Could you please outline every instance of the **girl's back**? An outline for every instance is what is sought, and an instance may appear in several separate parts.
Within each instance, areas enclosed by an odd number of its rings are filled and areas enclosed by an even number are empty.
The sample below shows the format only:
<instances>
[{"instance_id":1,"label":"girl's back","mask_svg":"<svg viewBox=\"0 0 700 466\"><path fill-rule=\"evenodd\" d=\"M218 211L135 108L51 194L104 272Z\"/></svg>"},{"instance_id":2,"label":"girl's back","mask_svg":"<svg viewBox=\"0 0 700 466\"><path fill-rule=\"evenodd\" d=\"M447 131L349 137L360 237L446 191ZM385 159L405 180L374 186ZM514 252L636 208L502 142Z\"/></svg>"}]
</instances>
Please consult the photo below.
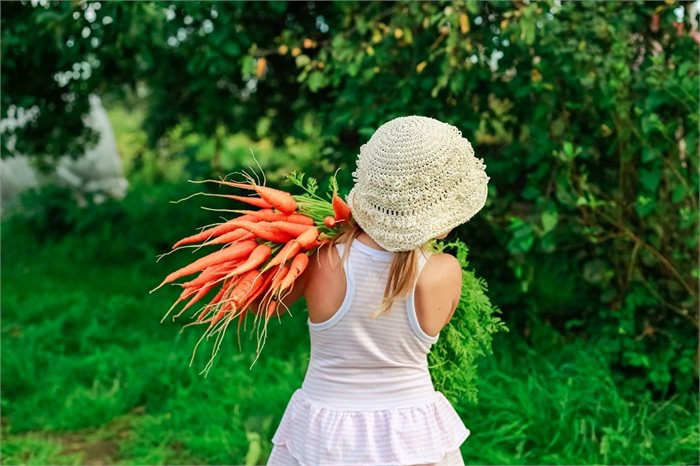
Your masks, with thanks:
<instances>
[{"instance_id":1,"label":"girl's back","mask_svg":"<svg viewBox=\"0 0 700 466\"><path fill-rule=\"evenodd\" d=\"M430 336L421 327L415 305L415 286L405 298L395 300L389 312L376 319L368 317L381 301L394 253L371 247L355 239L351 244L346 263L341 261L346 245L335 244L337 255L330 251L322 255L310 271L305 288L310 317L308 322L311 338L311 359L302 387L295 392L273 440L276 446L268 464L351 465L424 464L428 463L463 464L457 450L470 433L445 397L433 387L427 364L427 354L440 335ZM418 257L418 279L428 259L427 253ZM279 457L289 454L284 461Z\"/></svg>"}]
</instances>

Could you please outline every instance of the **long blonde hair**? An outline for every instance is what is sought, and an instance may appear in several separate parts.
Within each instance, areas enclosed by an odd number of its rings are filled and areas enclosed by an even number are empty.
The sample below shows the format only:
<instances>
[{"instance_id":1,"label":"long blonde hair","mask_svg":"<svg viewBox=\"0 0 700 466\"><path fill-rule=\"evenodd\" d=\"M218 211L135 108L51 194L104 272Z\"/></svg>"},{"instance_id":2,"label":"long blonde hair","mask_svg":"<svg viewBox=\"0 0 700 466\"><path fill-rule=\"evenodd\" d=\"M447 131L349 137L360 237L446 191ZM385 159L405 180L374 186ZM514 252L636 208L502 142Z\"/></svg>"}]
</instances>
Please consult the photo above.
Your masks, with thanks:
<instances>
[{"instance_id":1,"label":"long blonde hair","mask_svg":"<svg viewBox=\"0 0 700 466\"><path fill-rule=\"evenodd\" d=\"M412 250L395 252L392 260L388 277L385 287L382 301L379 308L370 314L370 318L374 319L388 312L391 308L395 300L408 295L417 276L418 268L418 255L426 250L426 244ZM341 261L344 262L347 260L351 244L363 231L359 225L351 219L345 225L343 231L326 244L330 246L340 243L344 245L344 252Z\"/></svg>"}]
</instances>

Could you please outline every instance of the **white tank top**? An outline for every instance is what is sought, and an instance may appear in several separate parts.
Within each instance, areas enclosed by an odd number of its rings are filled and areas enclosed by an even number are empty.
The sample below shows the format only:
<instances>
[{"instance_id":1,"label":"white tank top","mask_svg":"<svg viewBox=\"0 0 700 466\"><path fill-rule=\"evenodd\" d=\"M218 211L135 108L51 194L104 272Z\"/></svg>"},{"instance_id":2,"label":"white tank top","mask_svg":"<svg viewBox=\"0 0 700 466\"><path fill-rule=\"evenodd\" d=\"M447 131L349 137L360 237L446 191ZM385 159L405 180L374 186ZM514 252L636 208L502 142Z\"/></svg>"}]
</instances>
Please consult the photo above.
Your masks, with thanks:
<instances>
[{"instance_id":1,"label":"white tank top","mask_svg":"<svg viewBox=\"0 0 700 466\"><path fill-rule=\"evenodd\" d=\"M372 320L369 316L380 304L394 253L372 248L356 240L352 242L347 262L343 264L347 284L345 297L340 307L330 319L320 323L308 322L311 339L311 357L302 387L294 392L272 440L275 446L268 466L287 466L291 464L306 466L372 466L434 464L442 461L452 452L456 465L462 464L461 457L455 453L470 433L448 400L434 388L428 371L427 354L440 335L431 337L424 333L418 323L414 303L415 281L408 296L395 301L390 311ZM281 448L294 459L292 463L275 459ZM420 254L418 268L420 273L428 259ZM336 246L341 259L344 251L342 244Z\"/></svg>"},{"instance_id":2,"label":"white tank top","mask_svg":"<svg viewBox=\"0 0 700 466\"><path fill-rule=\"evenodd\" d=\"M356 240L352 244L347 262L343 263L347 283L345 297L339 309L330 319L320 323L308 321L311 343L311 357L302 390L309 399L336 409L374 409L410 406L423 402L435 393L428 369L427 354L439 336L428 336L419 326L414 304L415 280L409 296L395 300L390 311L375 319L368 317L380 305L394 252L372 248ZM427 260L425 255L419 254L418 273L422 270ZM336 244L338 254L343 257L344 245Z\"/></svg>"}]
</instances>

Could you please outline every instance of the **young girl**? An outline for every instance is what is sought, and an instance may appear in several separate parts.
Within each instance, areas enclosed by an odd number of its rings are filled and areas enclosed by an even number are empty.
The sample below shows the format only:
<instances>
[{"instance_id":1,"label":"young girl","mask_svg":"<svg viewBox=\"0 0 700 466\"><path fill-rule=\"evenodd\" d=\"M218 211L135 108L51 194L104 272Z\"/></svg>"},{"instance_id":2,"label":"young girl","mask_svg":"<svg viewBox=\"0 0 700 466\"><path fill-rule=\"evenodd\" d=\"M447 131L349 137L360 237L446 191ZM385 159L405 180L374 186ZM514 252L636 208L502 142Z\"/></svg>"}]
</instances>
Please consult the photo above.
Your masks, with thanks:
<instances>
[{"instance_id":1,"label":"young girl","mask_svg":"<svg viewBox=\"0 0 700 466\"><path fill-rule=\"evenodd\" d=\"M287 305L304 295L308 307L311 344L310 362L302 387L294 392L272 441L274 445L268 462L269 466L374 465L464 465L459 448L470 433L444 395L433 388L426 356L451 318L460 299L462 281L461 266L453 255L429 252L430 240L444 238L450 230L468 220L485 205L488 179L483 161L475 157L472 147L457 128L429 117L409 116L394 119L381 126L361 149L353 175L355 183L347 198L354 219L330 247L320 249L285 301Z\"/></svg>"}]
</instances>

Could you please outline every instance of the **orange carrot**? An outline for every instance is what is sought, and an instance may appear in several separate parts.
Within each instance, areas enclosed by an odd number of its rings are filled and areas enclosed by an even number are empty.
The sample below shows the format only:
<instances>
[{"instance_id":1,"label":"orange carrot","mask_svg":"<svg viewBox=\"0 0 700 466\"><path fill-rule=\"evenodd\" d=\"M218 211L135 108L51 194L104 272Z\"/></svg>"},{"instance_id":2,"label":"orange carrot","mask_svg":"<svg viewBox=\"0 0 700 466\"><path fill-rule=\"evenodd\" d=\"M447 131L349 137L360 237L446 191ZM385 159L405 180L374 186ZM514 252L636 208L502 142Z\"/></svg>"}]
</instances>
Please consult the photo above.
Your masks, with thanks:
<instances>
[{"instance_id":1,"label":"orange carrot","mask_svg":"<svg viewBox=\"0 0 700 466\"><path fill-rule=\"evenodd\" d=\"M204 269L196 279L181 284L184 287L199 287L205 284L209 281L220 276L224 275L233 268L238 265L239 261L231 261Z\"/></svg>"},{"instance_id":2,"label":"orange carrot","mask_svg":"<svg viewBox=\"0 0 700 466\"><path fill-rule=\"evenodd\" d=\"M308 256L304 253L298 253L295 257L290 266L289 271L279 285L280 291L287 290L288 287L290 290L297 278L301 275L308 265L309 261Z\"/></svg>"},{"instance_id":3,"label":"orange carrot","mask_svg":"<svg viewBox=\"0 0 700 466\"><path fill-rule=\"evenodd\" d=\"M283 265L275 274L270 286L270 290L275 290L287 274L289 271L289 267Z\"/></svg>"},{"instance_id":4,"label":"orange carrot","mask_svg":"<svg viewBox=\"0 0 700 466\"><path fill-rule=\"evenodd\" d=\"M272 188L255 184L241 183L219 180L205 180L207 181L211 181L228 186L244 189L255 190L261 198L271 206L284 213L291 214L297 210L297 205L292 196L286 192Z\"/></svg>"},{"instance_id":5,"label":"orange carrot","mask_svg":"<svg viewBox=\"0 0 700 466\"><path fill-rule=\"evenodd\" d=\"M323 243L317 240L315 240L311 243L310 243L306 249L306 250L310 250L318 248L318 247Z\"/></svg>"},{"instance_id":6,"label":"orange carrot","mask_svg":"<svg viewBox=\"0 0 700 466\"><path fill-rule=\"evenodd\" d=\"M348 221L351 217L351 212L350 208L345 201L340 198L335 192L332 199L332 204L334 215L335 220L343 220Z\"/></svg>"},{"instance_id":7,"label":"orange carrot","mask_svg":"<svg viewBox=\"0 0 700 466\"><path fill-rule=\"evenodd\" d=\"M230 296L232 289L235 289L238 285L240 281L240 277L237 277L238 280L236 280L229 286L226 289L217 303L222 303L219 307L217 313L205 320L200 320L207 312L203 312L200 317L196 323L208 323L210 324L208 328L210 329L220 320L224 317L229 310L235 309L234 304L228 297Z\"/></svg>"},{"instance_id":8,"label":"orange carrot","mask_svg":"<svg viewBox=\"0 0 700 466\"><path fill-rule=\"evenodd\" d=\"M182 301L184 306L174 318L195 307L199 307L189 325L208 325L202 337L216 336L215 349L212 354L212 360L229 324L237 318L239 331L249 312L254 314L253 328L258 337L258 352L264 343L267 333L266 325L271 317L283 315L288 309L285 302L290 294L301 287L302 274L309 268L310 257L319 246L332 239L340 223L350 221L352 213L347 203L335 192L337 185L332 178L333 191L330 202L318 198L300 207L310 215L299 212L295 199L308 199L304 196L297 197L286 192L260 185L259 180L242 172L243 182L220 180L205 180L197 182L214 182L224 187L231 187L242 196L225 194L217 195L233 200L235 210L213 209L230 213L238 217L208 227L176 242L172 249L195 243L197 248L208 245L223 245L222 249L199 259L169 274L156 289L175 281L184 288L171 310ZM188 281L178 279L194 274ZM238 189L250 190L248 196Z\"/></svg>"},{"instance_id":9,"label":"orange carrot","mask_svg":"<svg viewBox=\"0 0 700 466\"><path fill-rule=\"evenodd\" d=\"M156 289L179 278L198 272L208 267L249 256L252 251L257 247L257 243L252 240L246 240L231 247L220 250L203 257L188 265L168 275L165 279Z\"/></svg>"},{"instance_id":10,"label":"orange carrot","mask_svg":"<svg viewBox=\"0 0 700 466\"><path fill-rule=\"evenodd\" d=\"M203 286L187 304L182 308L180 312L173 317L173 319L178 317L194 304L207 294L215 286L212 284Z\"/></svg>"},{"instance_id":11,"label":"orange carrot","mask_svg":"<svg viewBox=\"0 0 700 466\"><path fill-rule=\"evenodd\" d=\"M216 305L222 298L224 294L228 287L229 280L227 280L211 301L207 305L202 311L197 318L197 321L201 321L205 314L206 315L210 308L212 306Z\"/></svg>"},{"instance_id":12,"label":"orange carrot","mask_svg":"<svg viewBox=\"0 0 700 466\"><path fill-rule=\"evenodd\" d=\"M271 268L285 262L289 259L294 257L301 249L301 245L295 240L290 240L275 256L262 270L266 271Z\"/></svg>"},{"instance_id":13,"label":"orange carrot","mask_svg":"<svg viewBox=\"0 0 700 466\"><path fill-rule=\"evenodd\" d=\"M247 260L229 273L232 275L239 275L257 268L271 256L272 251L270 247L264 244L259 244L251 253Z\"/></svg>"},{"instance_id":14,"label":"orange carrot","mask_svg":"<svg viewBox=\"0 0 700 466\"><path fill-rule=\"evenodd\" d=\"M233 290L229 298L233 303L240 304L254 287L261 282L260 278L262 273L256 270L251 270L244 274L241 279Z\"/></svg>"},{"instance_id":15,"label":"orange carrot","mask_svg":"<svg viewBox=\"0 0 700 466\"><path fill-rule=\"evenodd\" d=\"M246 229L257 236L259 238L269 241L281 243L286 243L291 240L293 236L277 227L272 227L270 222L260 222L256 223L250 222L242 222L241 227Z\"/></svg>"},{"instance_id":16,"label":"orange carrot","mask_svg":"<svg viewBox=\"0 0 700 466\"><path fill-rule=\"evenodd\" d=\"M331 216L328 216L324 218L324 225L330 228L334 228L336 223L336 222L335 218Z\"/></svg>"},{"instance_id":17,"label":"orange carrot","mask_svg":"<svg viewBox=\"0 0 700 466\"><path fill-rule=\"evenodd\" d=\"M231 305L234 309L241 310L237 315L239 320L238 328L239 330L242 321L252 301L258 297L264 290L267 286L272 275L270 274L261 275L258 271L254 270L247 273L235 288L231 298ZM221 318L219 317L217 321Z\"/></svg>"},{"instance_id":18,"label":"orange carrot","mask_svg":"<svg viewBox=\"0 0 700 466\"><path fill-rule=\"evenodd\" d=\"M233 195L227 195L226 197L255 206L261 208L273 208L269 203L262 199L254 197L249 197Z\"/></svg>"},{"instance_id":19,"label":"orange carrot","mask_svg":"<svg viewBox=\"0 0 700 466\"><path fill-rule=\"evenodd\" d=\"M243 228L238 228L235 230L224 234L212 240L203 243L203 245L210 245L230 243L243 240L250 239L254 239L255 235Z\"/></svg>"},{"instance_id":20,"label":"orange carrot","mask_svg":"<svg viewBox=\"0 0 700 466\"><path fill-rule=\"evenodd\" d=\"M273 298L277 290L279 283L283 280L290 268L283 264L275 270L270 272L272 275L272 279L267 287L261 300L261 303L264 303L268 301Z\"/></svg>"},{"instance_id":21,"label":"orange carrot","mask_svg":"<svg viewBox=\"0 0 700 466\"><path fill-rule=\"evenodd\" d=\"M287 222L283 221L275 221L270 223L270 226L286 233L294 237L296 237L300 235L310 228L308 225L304 225L300 224Z\"/></svg>"},{"instance_id":22,"label":"orange carrot","mask_svg":"<svg viewBox=\"0 0 700 466\"><path fill-rule=\"evenodd\" d=\"M314 220L310 217L298 213L286 214L279 212L275 212L270 209L263 209L258 211L242 210L238 210L234 212L245 214L249 216L257 218L259 220L271 222L278 221L283 221L291 223L312 226L314 225Z\"/></svg>"},{"instance_id":23,"label":"orange carrot","mask_svg":"<svg viewBox=\"0 0 700 466\"><path fill-rule=\"evenodd\" d=\"M267 313L266 313L268 318L272 316L275 312L277 308L277 301L273 300L271 301L270 301L267 307Z\"/></svg>"},{"instance_id":24,"label":"orange carrot","mask_svg":"<svg viewBox=\"0 0 700 466\"><path fill-rule=\"evenodd\" d=\"M313 226L315 223L313 219L303 214L297 213L293 213L288 215L285 221L292 223L297 223L310 226Z\"/></svg>"},{"instance_id":25,"label":"orange carrot","mask_svg":"<svg viewBox=\"0 0 700 466\"><path fill-rule=\"evenodd\" d=\"M223 308L219 310L215 316L211 318L209 322L210 322L209 328L212 328L217 322L223 318L227 311L227 310Z\"/></svg>"},{"instance_id":26,"label":"orange carrot","mask_svg":"<svg viewBox=\"0 0 700 466\"><path fill-rule=\"evenodd\" d=\"M180 240L171 247L175 250L178 246L195 243L213 238L232 231L240 227L239 222L244 221L249 221L253 219L252 217L244 216L230 220L224 223L208 229L204 230L199 233L189 236Z\"/></svg>"},{"instance_id":27,"label":"orange carrot","mask_svg":"<svg viewBox=\"0 0 700 466\"><path fill-rule=\"evenodd\" d=\"M191 286L186 286L181 293L179 297L178 302L183 300L197 291L196 290Z\"/></svg>"},{"instance_id":28,"label":"orange carrot","mask_svg":"<svg viewBox=\"0 0 700 466\"><path fill-rule=\"evenodd\" d=\"M184 289L181 294L178 298L171 306L161 320L161 324L170 313L177 305L179 303L187 298L197 292L197 289L193 287L189 287Z\"/></svg>"},{"instance_id":29,"label":"orange carrot","mask_svg":"<svg viewBox=\"0 0 700 466\"><path fill-rule=\"evenodd\" d=\"M302 249L307 250L312 249L315 245L315 243L319 235L318 229L312 226L307 228L303 233L296 238L297 242L301 245Z\"/></svg>"},{"instance_id":30,"label":"orange carrot","mask_svg":"<svg viewBox=\"0 0 700 466\"><path fill-rule=\"evenodd\" d=\"M259 281L259 285L254 285L252 290L248 294L240 306L241 309L248 309L258 297L264 293L267 289L270 283L273 279L274 275L272 271L264 274Z\"/></svg>"}]
</instances>

